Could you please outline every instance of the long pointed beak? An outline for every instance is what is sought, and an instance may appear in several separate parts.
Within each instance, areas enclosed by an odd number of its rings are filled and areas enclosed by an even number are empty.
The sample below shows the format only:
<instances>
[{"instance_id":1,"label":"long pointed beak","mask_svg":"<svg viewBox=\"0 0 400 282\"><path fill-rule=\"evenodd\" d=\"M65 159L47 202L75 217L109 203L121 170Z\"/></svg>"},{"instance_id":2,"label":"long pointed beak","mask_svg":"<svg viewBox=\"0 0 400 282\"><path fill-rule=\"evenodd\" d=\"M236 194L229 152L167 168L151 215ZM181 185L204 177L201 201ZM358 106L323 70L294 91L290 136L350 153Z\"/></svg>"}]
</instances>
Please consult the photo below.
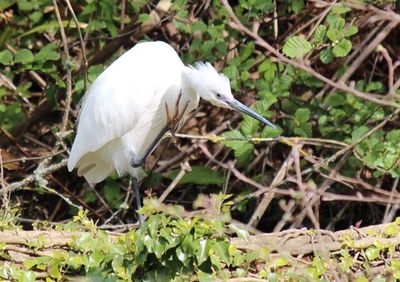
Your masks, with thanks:
<instances>
[{"instance_id":1,"label":"long pointed beak","mask_svg":"<svg viewBox=\"0 0 400 282\"><path fill-rule=\"evenodd\" d=\"M269 126L275 129L277 127L259 114L235 99L232 100L228 101L225 102L229 105L234 109L239 111L252 117Z\"/></svg>"}]
</instances>

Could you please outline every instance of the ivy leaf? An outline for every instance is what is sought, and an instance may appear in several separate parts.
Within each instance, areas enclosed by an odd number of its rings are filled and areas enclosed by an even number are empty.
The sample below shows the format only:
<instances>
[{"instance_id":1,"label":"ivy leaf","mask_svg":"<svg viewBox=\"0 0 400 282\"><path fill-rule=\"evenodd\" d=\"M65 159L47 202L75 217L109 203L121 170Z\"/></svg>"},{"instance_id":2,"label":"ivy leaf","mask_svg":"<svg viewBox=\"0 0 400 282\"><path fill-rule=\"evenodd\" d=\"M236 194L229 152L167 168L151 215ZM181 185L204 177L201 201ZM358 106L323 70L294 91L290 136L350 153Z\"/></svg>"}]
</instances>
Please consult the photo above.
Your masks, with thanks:
<instances>
[{"instance_id":1,"label":"ivy leaf","mask_svg":"<svg viewBox=\"0 0 400 282\"><path fill-rule=\"evenodd\" d=\"M199 243L199 247L196 252L196 256L198 265L200 265L208 259L209 255L209 253L208 255L211 246L209 240L205 238L201 238Z\"/></svg>"},{"instance_id":2,"label":"ivy leaf","mask_svg":"<svg viewBox=\"0 0 400 282\"><path fill-rule=\"evenodd\" d=\"M218 241L220 242L215 242L212 247L212 248L215 253L220 259L222 261L227 265L229 266L230 264L229 248L230 244L228 242L222 241Z\"/></svg>"},{"instance_id":3,"label":"ivy leaf","mask_svg":"<svg viewBox=\"0 0 400 282\"><path fill-rule=\"evenodd\" d=\"M292 58L298 58L302 57L306 54L311 51L312 47L312 46L307 40L303 38L298 36L294 36L294 37L289 38L286 42L283 47L283 53L289 57Z\"/></svg>"},{"instance_id":4,"label":"ivy leaf","mask_svg":"<svg viewBox=\"0 0 400 282\"><path fill-rule=\"evenodd\" d=\"M346 39L342 39L338 44L334 46L332 51L336 58L337 57L343 57L345 56L351 51L352 47L351 41L350 41Z\"/></svg>"},{"instance_id":5,"label":"ivy leaf","mask_svg":"<svg viewBox=\"0 0 400 282\"><path fill-rule=\"evenodd\" d=\"M34 57L32 53L29 49L24 49L26 48L18 50L15 56L14 62L17 63L28 63L33 61Z\"/></svg>"},{"instance_id":6,"label":"ivy leaf","mask_svg":"<svg viewBox=\"0 0 400 282\"><path fill-rule=\"evenodd\" d=\"M13 60L13 56L11 52L9 50L5 50L0 52L0 64L7 65L11 65Z\"/></svg>"}]
</instances>

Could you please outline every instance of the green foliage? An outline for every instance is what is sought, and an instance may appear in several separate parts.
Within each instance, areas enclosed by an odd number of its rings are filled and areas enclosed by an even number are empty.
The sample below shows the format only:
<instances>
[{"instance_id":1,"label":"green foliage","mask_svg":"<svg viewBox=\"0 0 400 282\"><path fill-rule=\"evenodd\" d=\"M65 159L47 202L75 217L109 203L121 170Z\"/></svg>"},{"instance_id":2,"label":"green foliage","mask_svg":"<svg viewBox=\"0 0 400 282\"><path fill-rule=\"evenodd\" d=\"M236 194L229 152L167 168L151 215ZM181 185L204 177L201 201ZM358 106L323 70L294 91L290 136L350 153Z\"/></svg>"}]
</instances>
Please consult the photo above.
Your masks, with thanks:
<instances>
[{"instance_id":1,"label":"green foliage","mask_svg":"<svg viewBox=\"0 0 400 282\"><path fill-rule=\"evenodd\" d=\"M224 182L224 178L220 174L220 173L210 168L201 166L192 166L190 172L186 172L182 179L181 179L179 183L182 184L187 184L189 183L201 185L209 185L213 184L218 185L222 184ZM169 177L171 180L175 179L178 174L180 170L176 169L171 171Z\"/></svg>"},{"instance_id":2,"label":"green foliage","mask_svg":"<svg viewBox=\"0 0 400 282\"><path fill-rule=\"evenodd\" d=\"M303 38L298 36L293 36L295 37L291 37L288 39L283 47L283 50L284 54L291 58L298 58L302 57L306 54L311 51L312 47L312 46L307 40Z\"/></svg>"},{"instance_id":3,"label":"green foliage","mask_svg":"<svg viewBox=\"0 0 400 282\"><path fill-rule=\"evenodd\" d=\"M394 177L400 177L400 169L398 164L400 159L400 150L398 145L400 141L400 130L393 130L387 133L385 133L382 129L373 134L367 139L359 144L356 148L359 155L366 165L383 173L390 173ZM365 126L361 126L354 131L352 135L353 142L359 139L369 131L369 128Z\"/></svg>"},{"instance_id":4,"label":"green foliage","mask_svg":"<svg viewBox=\"0 0 400 282\"><path fill-rule=\"evenodd\" d=\"M137 230L133 230L125 234L115 236L97 228L91 219L87 219L87 213L80 210L74 221L64 225L58 225L56 230L83 232L74 239L69 252L62 250L56 251L50 256L40 256L25 260L21 268L8 268L0 267L0 277L7 279L13 278L17 281L35 281L36 277L34 271L47 271L50 279L57 280L71 273L79 273L86 278L95 280L152 281L169 281L173 279L186 279L198 273L198 278L202 279L206 276L217 278L221 275L227 275L232 278L237 274L235 270L257 259L258 255L248 257L227 239L225 223L217 217L208 219L198 217L188 218L169 215L151 206L151 202L147 202L144 209L148 217L145 223ZM216 201L222 201L227 197L215 196ZM33 242L37 249L43 248L39 243ZM220 202L221 211L225 210L224 204ZM224 273L220 272L229 267L230 271Z\"/></svg>"},{"instance_id":5,"label":"green foliage","mask_svg":"<svg viewBox=\"0 0 400 282\"><path fill-rule=\"evenodd\" d=\"M254 160L254 151L267 148L265 143L249 142L259 137L296 136L330 139L350 144L357 143L353 154L346 161L339 173L346 176L364 177L364 172L371 170L372 174L362 181L388 184L391 179L387 176L399 177L400 134L394 121L367 137L367 133L392 112L391 108L384 108L340 90L323 90L326 85L308 73L277 61L252 39L233 28L232 22L220 0L196 6L195 1L174 0L168 15L158 27L140 39L172 40L184 62L190 64L198 60L214 63L230 79L234 95L277 124L279 129L271 129L248 117L231 124L231 129L221 135L228 139L222 143L234 152L226 158L238 160L235 165L251 178L264 181L266 173L248 165ZM332 265L319 256L312 257L307 269L300 274L293 262L285 257L277 256L272 259L260 252L246 254L229 243L224 216L212 214L207 205L209 199L197 200L195 205L206 209L212 216L205 218L183 218L182 208L165 208L170 212L148 209L149 219L141 229L116 237L97 228L95 223L80 211L73 222L57 227L61 230L88 232L76 239L70 252L59 251L52 257L41 256L25 262L21 267L1 268L0 275L3 279L13 279L21 281L33 281L37 279L35 272L46 268L53 280L59 280L70 274L86 276L99 281L138 280L161 281L173 278L187 282L192 273L196 280L205 281L226 280L244 276L254 269L261 269L257 275L270 281L280 281L288 278L294 281L323 280ZM15 90L0 84L0 126L2 132L9 133L28 121L40 102L47 100L53 109L29 135L38 135L39 142L48 141L47 128L53 134L58 131L45 122L60 115L56 111L63 108L63 96L66 91L65 71L68 66L73 72L73 101L77 105L85 91L84 74L77 71L82 62L76 24L63 4L58 1L63 17L62 25L66 30L71 58L68 62L64 60L58 23L50 0L0 1L0 12L10 9L15 13L6 23L0 16L0 60L1 74L15 85ZM312 22L302 30L304 21L309 21L310 11L320 10L313 3L301 0L241 0L232 2L234 12L246 27L256 29L259 36L274 46L282 46L281 53L288 57L310 66L325 76L340 78L347 68L346 62L353 49L369 32L365 25L359 33L357 25L361 11L348 7L345 2L337 2L317 26ZM126 1L126 8L122 11L121 1L105 0L94 1L89 0L73 3L84 37L88 58L92 58L113 39L119 36L122 21L126 25L136 18L138 23L146 22L153 7L146 0ZM378 97L387 93L387 78L370 67L370 62L364 62L366 71L353 74L351 80L357 90L374 94ZM223 172L204 167L201 159L195 159L191 170L180 181L181 185L220 185L224 183ZM121 209L126 195L122 185L111 177L98 191L111 209ZM238 181L229 181L228 188L239 192L242 202L237 203L235 211L245 218L249 213L250 200L246 198L250 189ZM89 84L118 56L128 47L132 45L132 41L126 40L120 50L99 64L90 66L88 72ZM394 247L371 245L359 251L366 262L391 253ZM272 154L268 154L269 173L274 174L288 153L271 142ZM332 258L344 272L350 271L356 263L350 250L345 249ZM160 186L175 178L179 170L166 173L153 173L144 186ZM303 148L321 160L334 154L337 148L307 147ZM95 192L81 190L74 181L69 188L82 191L82 200L97 208L98 200ZM314 171L303 178L318 188L325 179ZM392 260L387 266L397 279L400 275L399 260ZM35 72L47 83L45 89L29 76L31 71ZM383 233L388 239L398 232L398 228L392 226ZM1 229L14 228L12 219L5 217ZM324 213L324 201L320 208L321 227L324 220L330 220ZM241 229L230 227L239 237L246 238L247 234ZM24 148L26 140L21 139L18 148L9 151L28 151ZM343 185L336 182L330 192L342 191ZM228 207L213 199L213 207L223 206L225 214ZM42 248L40 240L29 246L34 250ZM265 263L265 267L253 267L257 260ZM260 224L263 228L272 228L267 221ZM312 165L301 160L301 168ZM278 208L274 198L271 207ZM42 210L41 206L26 210ZM276 19L278 23L278 30L274 25ZM46 129L39 132L38 127Z\"/></svg>"}]
</instances>

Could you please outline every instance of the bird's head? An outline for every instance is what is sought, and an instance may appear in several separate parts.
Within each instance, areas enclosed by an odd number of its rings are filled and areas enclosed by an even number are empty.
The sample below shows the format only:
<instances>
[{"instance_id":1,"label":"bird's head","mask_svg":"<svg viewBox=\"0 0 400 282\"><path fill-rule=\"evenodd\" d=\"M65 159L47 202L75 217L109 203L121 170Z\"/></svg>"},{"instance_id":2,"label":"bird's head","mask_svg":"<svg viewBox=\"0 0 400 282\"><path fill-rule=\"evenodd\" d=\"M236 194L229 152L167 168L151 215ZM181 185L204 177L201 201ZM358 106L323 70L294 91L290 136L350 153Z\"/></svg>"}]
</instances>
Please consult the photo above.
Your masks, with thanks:
<instances>
[{"instance_id":1,"label":"bird's head","mask_svg":"<svg viewBox=\"0 0 400 282\"><path fill-rule=\"evenodd\" d=\"M206 63L198 62L192 69L189 80L190 79L192 86L199 96L214 105L219 107L237 110L254 118L273 128L276 128L273 124L259 114L238 101L236 100L232 94L229 79L223 74L219 74L211 64L207 62Z\"/></svg>"}]
</instances>

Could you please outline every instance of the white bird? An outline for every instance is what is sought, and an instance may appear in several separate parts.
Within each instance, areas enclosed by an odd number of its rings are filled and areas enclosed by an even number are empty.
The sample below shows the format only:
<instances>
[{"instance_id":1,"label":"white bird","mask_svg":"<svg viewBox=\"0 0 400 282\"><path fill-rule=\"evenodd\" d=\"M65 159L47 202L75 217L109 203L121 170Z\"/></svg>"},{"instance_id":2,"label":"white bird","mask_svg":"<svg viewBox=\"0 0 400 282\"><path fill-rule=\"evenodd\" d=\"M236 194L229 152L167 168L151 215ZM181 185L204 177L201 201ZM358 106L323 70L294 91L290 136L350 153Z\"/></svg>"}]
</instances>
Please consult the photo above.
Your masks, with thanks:
<instances>
[{"instance_id":1,"label":"white bird","mask_svg":"<svg viewBox=\"0 0 400 282\"><path fill-rule=\"evenodd\" d=\"M193 67L184 65L175 50L165 42L147 42L137 44L111 64L93 83L85 95L81 107L78 123L77 133L70 154L68 162L68 170L72 171L75 167L79 176L84 176L89 183L94 184L102 181L115 170L119 175L130 174L137 184L144 175L141 168L146 158L154 149L169 129L176 128L185 118L192 111L198 107L200 97L219 107L239 110L272 127L276 127L263 117L236 100L231 93L230 82L227 77L217 72L210 63L196 63ZM135 185L136 198L140 199L137 185ZM140 200L136 203L140 206Z\"/></svg>"}]
</instances>

